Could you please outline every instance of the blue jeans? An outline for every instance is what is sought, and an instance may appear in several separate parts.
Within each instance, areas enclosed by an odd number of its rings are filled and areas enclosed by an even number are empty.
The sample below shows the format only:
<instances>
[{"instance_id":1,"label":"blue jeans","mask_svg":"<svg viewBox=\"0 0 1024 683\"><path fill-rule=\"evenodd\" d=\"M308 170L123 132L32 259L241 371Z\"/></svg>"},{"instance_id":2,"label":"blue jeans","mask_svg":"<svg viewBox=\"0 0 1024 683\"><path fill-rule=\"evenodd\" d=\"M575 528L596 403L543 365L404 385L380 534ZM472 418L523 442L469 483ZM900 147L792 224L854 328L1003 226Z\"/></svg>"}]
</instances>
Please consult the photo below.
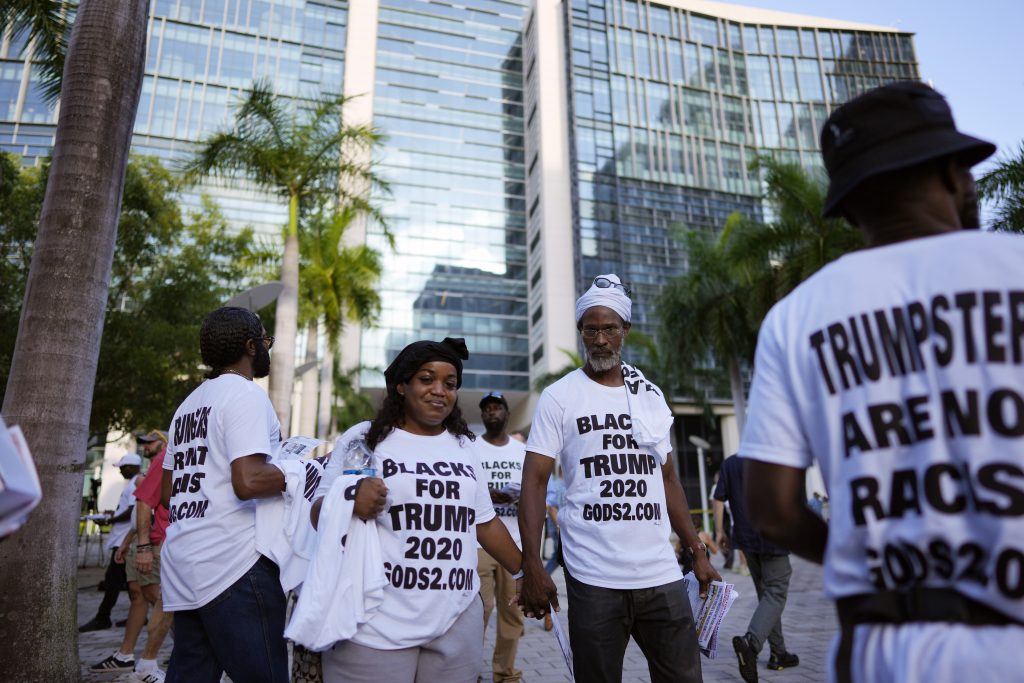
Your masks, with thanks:
<instances>
[{"instance_id":1,"label":"blue jeans","mask_svg":"<svg viewBox=\"0 0 1024 683\"><path fill-rule=\"evenodd\" d=\"M286 599L279 580L279 570L275 563L263 556L235 583L207 604L197 609L174 612L174 645L166 677L166 683L218 683L225 671L233 681L241 683L287 683L289 676L286 645L284 637Z\"/></svg>"}]
</instances>

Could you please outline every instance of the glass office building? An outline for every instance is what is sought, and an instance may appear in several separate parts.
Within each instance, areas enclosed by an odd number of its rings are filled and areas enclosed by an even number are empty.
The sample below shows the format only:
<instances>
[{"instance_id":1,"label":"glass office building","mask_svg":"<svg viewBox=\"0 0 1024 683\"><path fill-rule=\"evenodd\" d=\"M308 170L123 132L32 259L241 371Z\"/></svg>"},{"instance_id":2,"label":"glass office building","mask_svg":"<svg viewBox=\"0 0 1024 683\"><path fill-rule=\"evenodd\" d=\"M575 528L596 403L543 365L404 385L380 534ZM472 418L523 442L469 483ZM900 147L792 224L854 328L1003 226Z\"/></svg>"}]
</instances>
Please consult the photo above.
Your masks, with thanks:
<instances>
[{"instance_id":1,"label":"glass office building","mask_svg":"<svg viewBox=\"0 0 1024 683\"><path fill-rule=\"evenodd\" d=\"M154 155L171 162L188 154L196 142L231 121L233 106L258 77L268 79L277 92L293 97L341 92L346 29L347 0L152 0L149 10L146 65L133 139L133 152ZM56 125L57 111L46 106L36 85L30 62L22 56L24 44L5 34L0 42L0 148L21 155L26 164L48 156ZM280 201L245 187L211 183L202 189L214 196L226 217L234 224L251 225L259 231L276 237L287 220L287 207ZM198 196L194 192L183 197L188 205L198 208Z\"/></svg>"},{"instance_id":2,"label":"glass office building","mask_svg":"<svg viewBox=\"0 0 1024 683\"><path fill-rule=\"evenodd\" d=\"M359 354L361 365L383 369L405 344L423 338L465 337L471 355L464 376L464 390L528 391L525 216L521 36L527 2L484 0L465 2L422 2L410 0L380 0L377 15L372 122L388 136L378 170L391 182L391 196L382 202L397 244L391 254L379 227L370 226L367 242L386 254L381 289L384 309L380 327L362 332ZM383 377L377 372L363 371L363 386L383 387Z\"/></svg>"},{"instance_id":3,"label":"glass office building","mask_svg":"<svg viewBox=\"0 0 1024 683\"><path fill-rule=\"evenodd\" d=\"M597 274L615 272L634 287L633 324L648 333L655 332L654 303L663 283L686 270L686 256L678 236L683 229L720 230L729 214L737 211L763 219L760 178L747 167L756 156L765 154L808 167L819 166L818 133L832 107L886 81L918 78L911 35L888 29L701 1L575 0L557 3L535 2L526 30L527 90L535 87L529 80L554 78L552 61L561 57L567 95L563 112L570 141L563 164L534 163L544 156L542 140L548 133L541 118L527 126L528 169L529 207L568 200L573 238L574 290L581 294ZM551 24L556 18L565 28L554 35L562 44L550 44L529 35L539 19ZM570 197L548 196L548 168L567 175ZM556 228L531 216L529 245L543 249L545 232ZM531 273L542 287L546 275L531 250ZM538 335L531 350L538 361L549 352ZM555 322L563 320L568 311L555 311ZM536 324L545 325L543 311Z\"/></svg>"},{"instance_id":4,"label":"glass office building","mask_svg":"<svg viewBox=\"0 0 1024 683\"><path fill-rule=\"evenodd\" d=\"M382 369L409 340L463 335L472 353L464 376L469 402L491 388L509 392L517 427L529 421L531 380L566 365L565 351L579 349L572 314L575 299L598 273L617 272L634 287L634 324L643 331L655 331L653 304L662 285L688 267L677 234L686 229L717 231L734 210L763 218L760 180L747 166L760 153L810 166L818 165L817 132L833 106L885 81L919 77L911 35L889 28L692 0L152 0L147 61L134 142L136 150L170 159L188 153L194 142L231 119L232 105L255 78L268 77L276 90L297 98L318 92L354 94L355 120L370 123L388 136L377 169L391 183L391 195L380 200L397 243L393 252L378 225L352 233L383 252L382 315L379 328L346 331L343 364ZM20 48L6 34L0 42L0 148L22 154L28 163L49 153L56 118L41 100ZM243 188L207 185L230 219L275 234L286 219L283 203ZM381 388L379 372L362 371L363 386Z\"/></svg>"}]
</instances>

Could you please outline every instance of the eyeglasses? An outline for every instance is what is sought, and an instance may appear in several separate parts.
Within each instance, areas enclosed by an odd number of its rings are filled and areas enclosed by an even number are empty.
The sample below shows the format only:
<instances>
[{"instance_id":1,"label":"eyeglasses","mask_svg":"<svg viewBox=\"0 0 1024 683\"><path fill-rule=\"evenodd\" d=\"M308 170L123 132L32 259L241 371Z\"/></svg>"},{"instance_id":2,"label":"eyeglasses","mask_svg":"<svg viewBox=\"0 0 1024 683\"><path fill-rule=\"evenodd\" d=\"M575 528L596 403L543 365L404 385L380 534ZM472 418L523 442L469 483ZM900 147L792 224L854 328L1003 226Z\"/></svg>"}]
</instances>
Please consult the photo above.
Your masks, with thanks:
<instances>
[{"instance_id":1,"label":"eyeglasses","mask_svg":"<svg viewBox=\"0 0 1024 683\"><path fill-rule=\"evenodd\" d=\"M622 290L627 297L631 296L631 289L628 285L614 282L608 278L601 276L594 278L593 285L599 288L618 288Z\"/></svg>"},{"instance_id":2,"label":"eyeglasses","mask_svg":"<svg viewBox=\"0 0 1024 683\"><path fill-rule=\"evenodd\" d=\"M275 336L262 336L260 337L253 338L254 341L261 341L265 343L268 350L272 348L275 340Z\"/></svg>"},{"instance_id":3,"label":"eyeglasses","mask_svg":"<svg viewBox=\"0 0 1024 683\"><path fill-rule=\"evenodd\" d=\"M623 328L619 326L608 326L601 328L583 327L580 331L582 337L587 340L593 340L597 338L599 334L603 334L606 339L613 341L619 338L623 332Z\"/></svg>"}]
</instances>

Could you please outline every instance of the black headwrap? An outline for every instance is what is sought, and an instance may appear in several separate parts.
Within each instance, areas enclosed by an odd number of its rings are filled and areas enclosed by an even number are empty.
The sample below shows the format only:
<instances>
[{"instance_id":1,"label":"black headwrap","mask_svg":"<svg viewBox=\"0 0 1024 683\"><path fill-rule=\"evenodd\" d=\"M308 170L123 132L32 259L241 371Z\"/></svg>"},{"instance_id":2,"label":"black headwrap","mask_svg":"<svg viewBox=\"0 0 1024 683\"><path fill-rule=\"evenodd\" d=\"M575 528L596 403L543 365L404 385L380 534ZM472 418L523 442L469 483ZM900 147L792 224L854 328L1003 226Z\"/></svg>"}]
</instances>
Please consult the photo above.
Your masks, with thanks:
<instances>
[{"instance_id":1,"label":"black headwrap","mask_svg":"<svg viewBox=\"0 0 1024 683\"><path fill-rule=\"evenodd\" d=\"M414 342L405 347L384 372L387 390L392 393L398 384L407 382L425 362L442 361L452 364L456 368L457 376L457 387L461 387L463 371L462 361L470 358L464 338L446 338L440 342L426 340Z\"/></svg>"}]
</instances>

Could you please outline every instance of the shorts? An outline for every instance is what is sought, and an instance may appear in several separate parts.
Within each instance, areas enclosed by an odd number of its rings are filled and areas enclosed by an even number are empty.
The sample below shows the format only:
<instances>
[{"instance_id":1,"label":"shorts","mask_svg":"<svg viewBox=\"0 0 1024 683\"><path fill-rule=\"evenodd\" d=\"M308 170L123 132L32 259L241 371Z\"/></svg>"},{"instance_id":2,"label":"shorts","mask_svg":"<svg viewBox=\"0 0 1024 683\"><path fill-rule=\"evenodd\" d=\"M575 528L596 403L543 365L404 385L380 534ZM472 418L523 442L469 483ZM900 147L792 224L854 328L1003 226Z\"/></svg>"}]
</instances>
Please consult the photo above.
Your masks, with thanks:
<instances>
[{"instance_id":1,"label":"shorts","mask_svg":"<svg viewBox=\"0 0 1024 683\"><path fill-rule=\"evenodd\" d=\"M160 585L160 545L155 545L152 547L153 557L153 566L151 571L146 573L141 573L136 569L135 562L137 551L136 545L133 543L128 551L125 563L126 574L128 582L137 582L140 586L155 585Z\"/></svg>"}]
</instances>

